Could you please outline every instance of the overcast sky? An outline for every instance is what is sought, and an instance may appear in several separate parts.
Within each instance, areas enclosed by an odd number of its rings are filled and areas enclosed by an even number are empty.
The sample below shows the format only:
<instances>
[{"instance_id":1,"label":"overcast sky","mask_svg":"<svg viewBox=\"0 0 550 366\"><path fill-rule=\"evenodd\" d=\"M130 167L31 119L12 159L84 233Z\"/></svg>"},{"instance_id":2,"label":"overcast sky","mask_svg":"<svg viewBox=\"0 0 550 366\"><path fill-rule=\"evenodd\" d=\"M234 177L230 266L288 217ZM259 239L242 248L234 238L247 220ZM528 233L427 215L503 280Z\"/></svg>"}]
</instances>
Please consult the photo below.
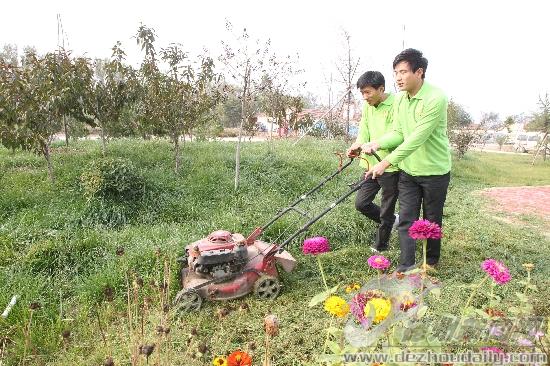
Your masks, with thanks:
<instances>
[{"instance_id":1,"label":"overcast sky","mask_svg":"<svg viewBox=\"0 0 550 366\"><path fill-rule=\"evenodd\" d=\"M422 50L429 61L427 80L443 89L449 96L462 105L477 119L484 112L497 112L502 119L511 114L530 113L537 109L538 96L550 91L550 0L499 1L334 1L279 0L275 1L162 1L121 1L113 0L77 1L19 1L3 1L0 18L0 45L10 43L18 45L20 49L27 45L35 46L40 53L55 50L57 45L57 13L61 17L69 48L79 55L85 54L90 57L109 57L114 43L120 39L132 65L137 65L141 55L133 37L141 21L157 31L159 48L174 42L182 43L184 48L197 52L205 47L215 54L220 50L220 40L229 39L225 29L225 18L229 19L236 29L246 27L251 37L272 40L273 49L282 55L298 53L308 89L326 99L326 81L332 72L335 79L339 77L335 67L336 60L343 55L342 29L346 29L351 36L352 52L360 61L357 77L366 70L380 70L386 77L388 89L394 90L392 67L393 57L402 50L402 44ZM335 92L342 88L335 84Z\"/></svg>"}]
</instances>

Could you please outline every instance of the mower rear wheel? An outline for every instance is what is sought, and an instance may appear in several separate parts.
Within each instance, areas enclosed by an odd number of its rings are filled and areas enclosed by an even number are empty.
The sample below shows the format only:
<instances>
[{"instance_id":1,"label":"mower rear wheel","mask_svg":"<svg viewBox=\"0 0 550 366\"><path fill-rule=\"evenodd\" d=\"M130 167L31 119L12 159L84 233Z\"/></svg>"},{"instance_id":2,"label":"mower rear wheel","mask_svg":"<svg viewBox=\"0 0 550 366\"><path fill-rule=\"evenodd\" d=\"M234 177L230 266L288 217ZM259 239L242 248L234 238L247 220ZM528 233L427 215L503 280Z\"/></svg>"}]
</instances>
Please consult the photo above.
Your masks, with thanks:
<instances>
[{"instance_id":1,"label":"mower rear wheel","mask_svg":"<svg viewBox=\"0 0 550 366\"><path fill-rule=\"evenodd\" d=\"M202 304L203 300L199 293L193 290L184 289L177 293L174 301L174 305L177 312L187 313L193 311L198 311Z\"/></svg>"},{"instance_id":2,"label":"mower rear wheel","mask_svg":"<svg viewBox=\"0 0 550 366\"><path fill-rule=\"evenodd\" d=\"M261 299L268 300L272 300L276 298L279 294L281 289L281 285L279 279L275 277L267 275L261 275L256 281L254 285L254 291L255 295Z\"/></svg>"}]
</instances>

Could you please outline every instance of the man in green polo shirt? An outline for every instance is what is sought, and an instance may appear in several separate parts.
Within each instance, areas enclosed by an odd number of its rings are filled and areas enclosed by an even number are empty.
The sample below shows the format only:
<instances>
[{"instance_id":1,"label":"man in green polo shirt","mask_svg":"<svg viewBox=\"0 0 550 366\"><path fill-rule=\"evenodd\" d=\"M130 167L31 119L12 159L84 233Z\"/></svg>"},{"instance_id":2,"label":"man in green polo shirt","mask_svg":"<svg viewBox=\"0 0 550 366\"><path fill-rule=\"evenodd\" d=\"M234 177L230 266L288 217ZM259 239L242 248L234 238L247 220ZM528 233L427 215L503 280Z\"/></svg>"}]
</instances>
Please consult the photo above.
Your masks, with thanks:
<instances>
[{"instance_id":1,"label":"man in green polo shirt","mask_svg":"<svg viewBox=\"0 0 550 366\"><path fill-rule=\"evenodd\" d=\"M357 193L355 204L356 209L368 218L379 224L377 230L375 242L370 247L377 252L387 250L390 236L395 219L394 213L397 197L398 169L390 166L383 174L376 179L369 179ZM385 78L379 71L369 71L360 76L357 82L357 86L366 102L363 107L362 116L359 126L359 132L356 141L348 148L347 153L348 157L356 156L360 151L362 145L379 138L391 130L392 126L392 107L394 100L394 96L385 92ZM367 172L377 161L373 157L362 154L360 164ZM381 203L379 207L373 201L380 189L382 190ZM383 157L389 154L389 150L380 150L378 154Z\"/></svg>"},{"instance_id":2,"label":"man in green polo shirt","mask_svg":"<svg viewBox=\"0 0 550 366\"><path fill-rule=\"evenodd\" d=\"M448 100L444 93L424 80L428 62L418 50L406 49L395 57L393 65L396 83L402 92L396 95L394 103L394 123L392 131L364 146L363 151L367 153L381 149L396 148L380 162L371 168L367 174L375 180L389 168L399 166L401 171L398 185L400 206L399 215L400 263L395 271L402 272L414 268L415 260L416 241L409 237L408 230L412 223L419 218L421 206L423 210L423 218L441 225L444 204L450 179L451 157L449 142L447 135L447 110ZM427 265L434 266L439 262L440 256L441 240L429 239L427 243Z\"/></svg>"}]
</instances>

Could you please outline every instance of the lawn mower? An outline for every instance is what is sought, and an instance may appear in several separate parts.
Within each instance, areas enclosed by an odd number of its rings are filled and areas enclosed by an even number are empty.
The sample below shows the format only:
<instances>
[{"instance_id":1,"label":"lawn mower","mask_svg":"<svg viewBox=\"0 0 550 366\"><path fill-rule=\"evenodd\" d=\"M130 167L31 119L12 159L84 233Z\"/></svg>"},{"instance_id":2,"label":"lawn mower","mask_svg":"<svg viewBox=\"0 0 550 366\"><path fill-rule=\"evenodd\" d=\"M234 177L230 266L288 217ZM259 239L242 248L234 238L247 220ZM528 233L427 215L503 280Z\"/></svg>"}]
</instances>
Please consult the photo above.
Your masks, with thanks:
<instances>
[{"instance_id":1,"label":"lawn mower","mask_svg":"<svg viewBox=\"0 0 550 366\"><path fill-rule=\"evenodd\" d=\"M182 264L181 273L181 283L182 289L176 296L174 302L177 311L184 312L199 310L204 300L229 300L244 296L252 292L260 299L269 300L275 299L281 291L281 284L276 263L288 273L296 267L296 261L290 253L284 249L290 242L303 233L312 225L353 193L360 189L367 180L362 179L350 185L350 189L319 214L311 219L280 244L266 242L258 239L265 230L286 214L293 211L305 215L296 206L303 201L352 164L354 158L350 158L348 162L340 165L338 169L324 179L316 186L296 199L290 206L281 210L262 227L258 227L248 236L223 230L214 231L207 236L186 246L184 256L177 260ZM374 153L377 159L381 159Z\"/></svg>"}]
</instances>

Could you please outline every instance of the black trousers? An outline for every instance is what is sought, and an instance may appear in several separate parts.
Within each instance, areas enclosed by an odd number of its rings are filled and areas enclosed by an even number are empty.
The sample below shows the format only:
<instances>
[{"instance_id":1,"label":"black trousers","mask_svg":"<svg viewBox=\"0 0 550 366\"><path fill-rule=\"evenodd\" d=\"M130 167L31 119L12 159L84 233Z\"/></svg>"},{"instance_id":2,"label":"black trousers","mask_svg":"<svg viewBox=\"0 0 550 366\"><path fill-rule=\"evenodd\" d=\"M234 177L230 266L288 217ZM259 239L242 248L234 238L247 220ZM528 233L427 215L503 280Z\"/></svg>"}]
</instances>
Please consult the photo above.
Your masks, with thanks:
<instances>
[{"instance_id":1,"label":"black trousers","mask_svg":"<svg viewBox=\"0 0 550 366\"><path fill-rule=\"evenodd\" d=\"M387 248L391 232L395 219L394 212L398 194L397 190L398 188L399 172L386 172L375 179L369 179L357 192L355 204L356 209L364 215L379 224L377 232L374 246L383 249ZM373 201L380 189L382 190L381 205L376 205Z\"/></svg>"},{"instance_id":2,"label":"black trousers","mask_svg":"<svg viewBox=\"0 0 550 366\"><path fill-rule=\"evenodd\" d=\"M443 209L446 198L448 186L450 181L450 173L442 175L430 176L412 176L404 172L400 172L399 182L398 186L400 207L399 212L399 226L398 226L400 246L400 267L408 267L415 264L416 241L409 237L408 231L413 222L419 219L421 205L423 210L423 218L432 222L442 225L442 221ZM427 263L431 265L435 264L439 261L440 255L441 243L441 239L429 239L427 242Z\"/></svg>"}]
</instances>

